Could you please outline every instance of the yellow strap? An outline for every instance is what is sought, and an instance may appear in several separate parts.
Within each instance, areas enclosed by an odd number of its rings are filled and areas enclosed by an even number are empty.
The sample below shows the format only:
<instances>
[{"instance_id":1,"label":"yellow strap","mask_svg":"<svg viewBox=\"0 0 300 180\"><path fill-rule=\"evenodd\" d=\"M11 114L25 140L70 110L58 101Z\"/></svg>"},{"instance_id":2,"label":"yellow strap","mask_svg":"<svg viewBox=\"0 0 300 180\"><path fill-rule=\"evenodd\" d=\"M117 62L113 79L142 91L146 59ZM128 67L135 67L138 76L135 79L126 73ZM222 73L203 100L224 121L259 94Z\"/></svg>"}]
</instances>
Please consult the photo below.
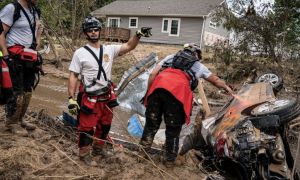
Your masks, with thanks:
<instances>
[{"instance_id":1,"label":"yellow strap","mask_svg":"<svg viewBox=\"0 0 300 180\"><path fill-rule=\"evenodd\" d=\"M4 56L3 55L1 50L0 53L0 57Z\"/></svg>"}]
</instances>

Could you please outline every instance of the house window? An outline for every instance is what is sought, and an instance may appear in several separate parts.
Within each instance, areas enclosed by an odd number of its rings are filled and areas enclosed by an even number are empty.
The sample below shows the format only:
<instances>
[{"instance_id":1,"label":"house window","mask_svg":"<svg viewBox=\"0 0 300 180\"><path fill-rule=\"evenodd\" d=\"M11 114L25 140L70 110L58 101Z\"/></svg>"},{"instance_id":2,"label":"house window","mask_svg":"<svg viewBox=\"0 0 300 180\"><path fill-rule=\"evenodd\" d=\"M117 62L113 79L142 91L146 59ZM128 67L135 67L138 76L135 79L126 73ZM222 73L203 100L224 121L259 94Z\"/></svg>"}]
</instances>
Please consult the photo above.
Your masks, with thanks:
<instances>
[{"instance_id":1,"label":"house window","mask_svg":"<svg viewBox=\"0 0 300 180\"><path fill-rule=\"evenodd\" d=\"M163 18L162 25L162 32L165 33L169 33L169 36L179 36L180 28L180 19L176 18Z\"/></svg>"},{"instance_id":2,"label":"house window","mask_svg":"<svg viewBox=\"0 0 300 180\"><path fill-rule=\"evenodd\" d=\"M173 35L178 35L179 33L178 34L179 28L179 21L177 20L172 20L171 23L171 27L170 34Z\"/></svg>"},{"instance_id":3,"label":"house window","mask_svg":"<svg viewBox=\"0 0 300 180\"><path fill-rule=\"evenodd\" d=\"M120 18L110 17L108 19L108 27L120 27Z\"/></svg>"},{"instance_id":4,"label":"house window","mask_svg":"<svg viewBox=\"0 0 300 180\"><path fill-rule=\"evenodd\" d=\"M129 28L138 28L138 18L136 17L130 17L129 20Z\"/></svg>"},{"instance_id":5,"label":"house window","mask_svg":"<svg viewBox=\"0 0 300 180\"><path fill-rule=\"evenodd\" d=\"M163 22L162 32L168 33L168 19L164 19Z\"/></svg>"},{"instance_id":6,"label":"house window","mask_svg":"<svg viewBox=\"0 0 300 180\"><path fill-rule=\"evenodd\" d=\"M216 29L217 27L217 23L212 21L210 21L209 26L211 28Z\"/></svg>"}]
</instances>

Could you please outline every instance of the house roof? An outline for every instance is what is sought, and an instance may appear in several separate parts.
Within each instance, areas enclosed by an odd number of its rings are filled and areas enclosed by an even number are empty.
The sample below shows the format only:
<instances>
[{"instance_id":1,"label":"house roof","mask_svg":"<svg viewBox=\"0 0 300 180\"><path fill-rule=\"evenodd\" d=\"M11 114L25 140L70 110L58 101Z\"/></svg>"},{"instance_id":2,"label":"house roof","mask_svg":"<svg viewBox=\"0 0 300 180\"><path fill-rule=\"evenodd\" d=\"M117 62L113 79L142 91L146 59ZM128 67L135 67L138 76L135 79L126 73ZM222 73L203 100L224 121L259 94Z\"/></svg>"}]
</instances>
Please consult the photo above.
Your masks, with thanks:
<instances>
[{"instance_id":1,"label":"house roof","mask_svg":"<svg viewBox=\"0 0 300 180\"><path fill-rule=\"evenodd\" d=\"M192 17L200 17L208 15L212 9L221 4L225 0L117 0L103 7L92 12L93 15L101 17L102 16L113 16L118 15L118 16L122 15L129 16L161 16Z\"/></svg>"}]
</instances>

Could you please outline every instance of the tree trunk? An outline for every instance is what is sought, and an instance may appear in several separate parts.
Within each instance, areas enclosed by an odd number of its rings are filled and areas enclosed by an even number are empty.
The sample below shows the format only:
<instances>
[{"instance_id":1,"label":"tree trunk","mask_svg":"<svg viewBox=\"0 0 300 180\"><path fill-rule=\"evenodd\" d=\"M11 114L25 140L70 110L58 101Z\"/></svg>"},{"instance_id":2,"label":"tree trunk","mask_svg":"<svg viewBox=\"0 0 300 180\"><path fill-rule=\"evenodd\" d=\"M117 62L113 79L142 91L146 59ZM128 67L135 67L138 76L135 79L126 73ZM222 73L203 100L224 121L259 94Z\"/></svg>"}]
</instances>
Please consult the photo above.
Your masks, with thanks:
<instances>
[{"instance_id":1,"label":"tree trunk","mask_svg":"<svg viewBox=\"0 0 300 180\"><path fill-rule=\"evenodd\" d=\"M44 33L49 42L50 46L53 51L55 57L56 63L55 62L56 68L57 68L62 66L61 59L57 52L54 44L55 44L51 36L49 35L48 31L49 30L45 28L44 31Z\"/></svg>"}]
</instances>

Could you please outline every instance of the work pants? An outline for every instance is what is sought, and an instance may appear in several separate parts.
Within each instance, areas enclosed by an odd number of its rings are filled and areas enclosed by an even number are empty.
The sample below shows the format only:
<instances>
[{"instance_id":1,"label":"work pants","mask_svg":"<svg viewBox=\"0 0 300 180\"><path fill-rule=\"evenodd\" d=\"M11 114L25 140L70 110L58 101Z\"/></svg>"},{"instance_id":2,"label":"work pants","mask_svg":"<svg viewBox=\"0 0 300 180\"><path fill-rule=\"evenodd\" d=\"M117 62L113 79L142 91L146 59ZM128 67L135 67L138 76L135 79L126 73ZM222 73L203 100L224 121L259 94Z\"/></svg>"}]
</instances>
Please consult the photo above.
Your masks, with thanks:
<instances>
[{"instance_id":1,"label":"work pants","mask_svg":"<svg viewBox=\"0 0 300 180\"><path fill-rule=\"evenodd\" d=\"M149 152L153 142L154 137L158 130L162 121L162 116L164 116L164 120L166 125L166 130L165 135L166 133L165 150L165 161L175 161L178 152L179 146L179 136L183 125L185 121L185 114L182 103L181 103L169 92L163 89L156 89L148 98L148 104L146 110L146 122L142 137L140 143L144 148L145 150Z\"/></svg>"},{"instance_id":2,"label":"work pants","mask_svg":"<svg viewBox=\"0 0 300 180\"><path fill-rule=\"evenodd\" d=\"M98 102L94 105L93 112L91 113L87 113L81 110L78 117L79 121L78 131L79 135L79 141L78 145L79 149L89 149L93 143L93 139L91 137L93 136L99 139L106 140L111 127L112 120L113 116L112 109L107 106L107 101L103 102ZM81 106L88 100L88 96L84 93L82 96L81 102ZM94 142L94 145L101 146L105 145L105 141L98 140Z\"/></svg>"},{"instance_id":3,"label":"work pants","mask_svg":"<svg viewBox=\"0 0 300 180\"><path fill-rule=\"evenodd\" d=\"M14 63L9 65L9 70L13 86L13 90L14 98L8 100L7 104L6 105L6 119L7 119L6 123L9 124L15 124L22 121L23 118L26 112L30 102L32 94L32 90L35 82L35 72L30 69L28 69L24 68L22 64L18 62L14 62Z\"/></svg>"}]
</instances>

